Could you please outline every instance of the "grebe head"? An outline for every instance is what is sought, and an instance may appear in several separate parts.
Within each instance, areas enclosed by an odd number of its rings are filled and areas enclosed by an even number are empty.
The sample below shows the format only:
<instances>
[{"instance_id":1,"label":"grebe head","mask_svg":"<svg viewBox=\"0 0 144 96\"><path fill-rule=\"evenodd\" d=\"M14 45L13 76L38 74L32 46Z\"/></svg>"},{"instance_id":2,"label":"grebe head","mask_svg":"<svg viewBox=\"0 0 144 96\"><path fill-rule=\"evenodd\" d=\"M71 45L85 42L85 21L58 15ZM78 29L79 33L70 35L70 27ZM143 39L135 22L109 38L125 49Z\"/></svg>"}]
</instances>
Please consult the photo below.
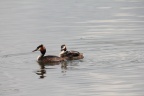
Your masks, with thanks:
<instances>
[{"instance_id":1,"label":"grebe head","mask_svg":"<svg viewBox=\"0 0 144 96\"><path fill-rule=\"evenodd\" d=\"M59 55L61 57L63 57L64 54L67 50L66 45L64 44L62 45L61 46L61 51Z\"/></svg>"},{"instance_id":2,"label":"grebe head","mask_svg":"<svg viewBox=\"0 0 144 96\"><path fill-rule=\"evenodd\" d=\"M31 52L40 51L43 56L44 56L45 52L46 54L46 49L43 45L42 43L41 45L40 45L34 50Z\"/></svg>"},{"instance_id":3,"label":"grebe head","mask_svg":"<svg viewBox=\"0 0 144 96\"><path fill-rule=\"evenodd\" d=\"M64 44L62 45L61 46L61 51L67 51L66 45Z\"/></svg>"}]
</instances>

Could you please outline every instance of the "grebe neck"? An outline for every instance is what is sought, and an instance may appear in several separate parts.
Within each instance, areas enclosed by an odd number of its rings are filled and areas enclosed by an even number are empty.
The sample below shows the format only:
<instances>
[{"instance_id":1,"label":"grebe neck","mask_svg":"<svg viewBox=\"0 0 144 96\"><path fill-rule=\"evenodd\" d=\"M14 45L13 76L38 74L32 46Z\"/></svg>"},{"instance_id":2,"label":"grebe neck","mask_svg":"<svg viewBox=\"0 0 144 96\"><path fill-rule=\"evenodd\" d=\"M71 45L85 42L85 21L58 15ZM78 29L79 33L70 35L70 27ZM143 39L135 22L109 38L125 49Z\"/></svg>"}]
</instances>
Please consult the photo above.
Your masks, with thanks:
<instances>
[{"instance_id":1,"label":"grebe neck","mask_svg":"<svg viewBox=\"0 0 144 96\"><path fill-rule=\"evenodd\" d=\"M40 54L37 58L37 60L39 60L44 57L45 53L45 51L41 51L41 56Z\"/></svg>"},{"instance_id":2,"label":"grebe neck","mask_svg":"<svg viewBox=\"0 0 144 96\"><path fill-rule=\"evenodd\" d=\"M45 56L42 54L38 56L37 59L38 60L39 60Z\"/></svg>"}]
</instances>

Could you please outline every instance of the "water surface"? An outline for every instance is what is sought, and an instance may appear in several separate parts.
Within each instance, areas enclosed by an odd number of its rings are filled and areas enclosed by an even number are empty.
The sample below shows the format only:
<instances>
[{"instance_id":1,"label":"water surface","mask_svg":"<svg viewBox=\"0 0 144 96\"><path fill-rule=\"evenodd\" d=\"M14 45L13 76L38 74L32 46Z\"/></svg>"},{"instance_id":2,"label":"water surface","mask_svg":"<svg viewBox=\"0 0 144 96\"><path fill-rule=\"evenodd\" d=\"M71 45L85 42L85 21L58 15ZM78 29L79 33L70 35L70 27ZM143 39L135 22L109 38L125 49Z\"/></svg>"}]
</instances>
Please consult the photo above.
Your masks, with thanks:
<instances>
[{"instance_id":1,"label":"water surface","mask_svg":"<svg viewBox=\"0 0 144 96\"><path fill-rule=\"evenodd\" d=\"M0 65L0 96L38 96L42 95L45 96L81 96L144 96L144 64L143 66L144 60L144 24L144 0L4 0L0 2ZM44 44L47 49L47 54L51 54L58 55L60 52L60 47L62 44L66 44L69 50L76 50L82 52L85 57L83 60L67 62L67 67L61 67L61 64L52 66L46 65L44 69L36 62L36 58L39 54L39 52L34 53L30 52L35 49L39 44Z\"/></svg>"}]
</instances>

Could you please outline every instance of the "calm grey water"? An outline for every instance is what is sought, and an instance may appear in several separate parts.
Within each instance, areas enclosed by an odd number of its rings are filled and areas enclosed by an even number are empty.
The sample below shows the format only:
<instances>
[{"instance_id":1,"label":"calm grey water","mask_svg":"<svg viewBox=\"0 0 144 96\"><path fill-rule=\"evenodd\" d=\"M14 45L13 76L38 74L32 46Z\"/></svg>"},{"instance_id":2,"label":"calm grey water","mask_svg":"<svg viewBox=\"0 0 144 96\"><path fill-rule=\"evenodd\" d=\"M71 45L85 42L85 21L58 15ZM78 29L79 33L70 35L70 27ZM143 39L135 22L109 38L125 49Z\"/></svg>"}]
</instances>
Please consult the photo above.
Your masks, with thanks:
<instances>
[{"instance_id":1,"label":"calm grey water","mask_svg":"<svg viewBox=\"0 0 144 96\"><path fill-rule=\"evenodd\" d=\"M144 96L144 33L144 0L1 0L0 3L0 96L69 96ZM39 44L44 44L47 49L47 54L59 55L61 44L66 44L69 50L76 50L82 52L85 57L83 60L67 62L67 68L61 68L61 64L53 66L45 66L46 73L42 75L45 77L41 78L40 72L41 68L36 62L36 58L39 54L39 52L34 53L30 52L35 49Z\"/></svg>"}]
</instances>

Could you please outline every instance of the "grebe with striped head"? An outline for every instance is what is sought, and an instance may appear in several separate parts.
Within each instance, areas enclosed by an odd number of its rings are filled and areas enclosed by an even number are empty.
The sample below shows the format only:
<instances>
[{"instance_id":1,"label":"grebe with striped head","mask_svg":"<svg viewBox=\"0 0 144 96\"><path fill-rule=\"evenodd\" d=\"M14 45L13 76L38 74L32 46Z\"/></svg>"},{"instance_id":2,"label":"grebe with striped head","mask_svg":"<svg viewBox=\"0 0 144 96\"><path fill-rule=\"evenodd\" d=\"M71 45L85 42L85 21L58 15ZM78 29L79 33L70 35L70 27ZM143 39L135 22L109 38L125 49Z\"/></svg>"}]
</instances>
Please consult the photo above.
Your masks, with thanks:
<instances>
[{"instance_id":1,"label":"grebe with striped head","mask_svg":"<svg viewBox=\"0 0 144 96\"><path fill-rule=\"evenodd\" d=\"M64 61L64 58L58 57L59 56L50 55L44 56L46 52L46 49L43 44L40 45L34 50L31 52L40 51L41 53L40 57L39 55L37 59L38 62L47 63L51 63Z\"/></svg>"},{"instance_id":2,"label":"grebe with striped head","mask_svg":"<svg viewBox=\"0 0 144 96\"><path fill-rule=\"evenodd\" d=\"M64 44L62 45L61 46L61 50L60 57L61 57L67 60L74 60L83 59L84 58L83 53L81 53L77 51L67 51L66 45Z\"/></svg>"}]
</instances>

